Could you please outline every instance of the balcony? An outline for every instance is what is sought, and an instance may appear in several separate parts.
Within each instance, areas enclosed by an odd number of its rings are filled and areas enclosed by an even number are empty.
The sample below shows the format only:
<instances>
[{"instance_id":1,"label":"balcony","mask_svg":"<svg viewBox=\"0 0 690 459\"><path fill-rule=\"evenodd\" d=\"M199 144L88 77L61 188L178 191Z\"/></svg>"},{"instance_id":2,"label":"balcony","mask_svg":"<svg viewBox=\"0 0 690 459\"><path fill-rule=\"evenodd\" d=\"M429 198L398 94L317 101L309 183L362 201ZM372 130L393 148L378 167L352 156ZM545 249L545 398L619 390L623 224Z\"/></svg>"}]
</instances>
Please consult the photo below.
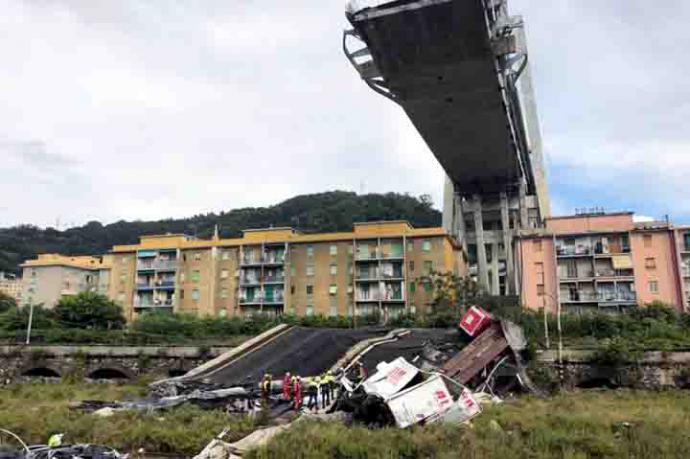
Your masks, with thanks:
<instances>
[{"instance_id":1,"label":"balcony","mask_svg":"<svg viewBox=\"0 0 690 459\"><path fill-rule=\"evenodd\" d=\"M134 305L134 309L152 309L161 308L163 309L168 308L172 308L174 305L174 300L169 299L167 300L135 300Z\"/></svg>"},{"instance_id":2,"label":"balcony","mask_svg":"<svg viewBox=\"0 0 690 459\"><path fill-rule=\"evenodd\" d=\"M556 249L557 256L562 257L569 257L588 256L592 255L592 248L588 246L557 246Z\"/></svg>"},{"instance_id":3,"label":"balcony","mask_svg":"<svg viewBox=\"0 0 690 459\"><path fill-rule=\"evenodd\" d=\"M145 258L137 260L137 271L175 271L177 266L177 260L153 260Z\"/></svg>"},{"instance_id":4,"label":"balcony","mask_svg":"<svg viewBox=\"0 0 690 459\"><path fill-rule=\"evenodd\" d=\"M174 279L170 279L172 280L160 280L155 283L155 287L156 289L165 290L174 289L175 287L175 283Z\"/></svg>"},{"instance_id":5,"label":"balcony","mask_svg":"<svg viewBox=\"0 0 690 459\"><path fill-rule=\"evenodd\" d=\"M153 290L154 288L154 284L150 282L137 282L136 285L136 290L142 291Z\"/></svg>"},{"instance_id":6,"label":"balcony","mask_svg":"<svg viewBox=\"0 0 690 459\"><path fill-rule=\"evenodd\" d=\"M251 296L241 295L238 302L242 305L274 305L283 304L284 300L284 295L281 293L275 293L272 295L268 295L258 294Z\"/></svg>"},{"instance_id":7,"label":"balcony","mask_svg":"<svg viewBox=\"0 0 690 459\"><path fill-rule=\"evenodd\" d=\"M272 265L283 265L285 262L285 257L283 254L282 256L274 255L269 254L261 257L255 256L244 256L241 260L240 266L249 266Z\"/></svg>"},{"instance_id":8,"label":"balcony","mask_svg":"<svg viewBox=\"0 0 690 459\"><path fill-rule=\"evenodd\" d=\"M273 276L265 276L263 280L264 283L271 284L280 284L284 283L285 279L285 275L275 275Z\"/></svg>"},{"instance_id":9,"label":"balcony","mask_svg":"<svg viewBox=\"0 0 690 459\"><path fill-rule=\"evenodd\" d=\"M637 300L635 292L598 292L598 300L601 302L631 303L635 303Z\"/></svg>"}]
</instances>

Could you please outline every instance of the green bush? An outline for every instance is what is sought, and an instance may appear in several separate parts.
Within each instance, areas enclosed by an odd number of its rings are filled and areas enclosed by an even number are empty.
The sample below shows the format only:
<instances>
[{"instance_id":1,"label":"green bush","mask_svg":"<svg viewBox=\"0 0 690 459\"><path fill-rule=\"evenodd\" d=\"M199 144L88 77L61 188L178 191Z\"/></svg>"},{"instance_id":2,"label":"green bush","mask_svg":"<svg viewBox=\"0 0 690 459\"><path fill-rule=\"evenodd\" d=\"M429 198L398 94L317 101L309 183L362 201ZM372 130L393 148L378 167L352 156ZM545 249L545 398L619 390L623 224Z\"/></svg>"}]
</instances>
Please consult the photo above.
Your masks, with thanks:
<instances>
[{"instance_id":1,"label":"green bush","mask_svg":"<svg viewBox=\"0 0 690 459\"><path fill-rule=\"evenodd\" d=\"M0 292L0 313L3 313L9 310L17 307L17 303L15 299L3 292Z\"/></svg>"},{"instance_id":2,"label":"green bush","mask_svg":"<svg viewBox=\"0 0 690 459\"><path fill-rule=\"evenodd\" d=\"M1 314L0 315L0 330L8 332L22 332L27 329L31 307L27 305L21 308L12 308ZM41 305L34 305L33 309L32 328L54 328L58 326L53 311L46 309Z\"/></svg>"},{"instance_id":3,"label":"green bush","mask_svg":"<svg viewBox=\"0 0 690 459\"><path fill-rule=\"evenodd\" d=\"M126 323L121 307L104 295L92 292L82 292L76 295L63 297L59 300L54 309L55 316L62 324L73 327L103 330L119 329L123 328Z\"/></svg>"}]
</instances>

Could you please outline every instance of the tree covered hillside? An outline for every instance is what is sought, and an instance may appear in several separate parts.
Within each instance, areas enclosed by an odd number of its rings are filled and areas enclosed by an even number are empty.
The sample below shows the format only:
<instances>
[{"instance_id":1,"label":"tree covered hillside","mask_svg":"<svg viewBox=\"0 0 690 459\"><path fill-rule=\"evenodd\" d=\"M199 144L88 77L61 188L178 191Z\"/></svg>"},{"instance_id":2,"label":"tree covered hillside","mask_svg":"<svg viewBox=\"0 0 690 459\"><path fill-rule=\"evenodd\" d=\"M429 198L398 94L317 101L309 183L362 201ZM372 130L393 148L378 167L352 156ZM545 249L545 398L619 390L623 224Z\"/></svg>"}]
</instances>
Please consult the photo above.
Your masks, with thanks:
<instances>
[{"instance_id":1,"label":"tree covered hillside","mask_svg":"<svg viewBox=\"0 0 690 459\"><path fill-rule=\"evenodd\" d=\"M82 226L60 231L53 228L43 229L29 225L0 229L0 271L18 272L20 263L41 253L55 252L72 255L95 254L105 253L115 244L137 243L140 235L168 233L184 233L204 238L211 237L215 224L219 225L221 237L239 237L243 229L288 226L307 232L325 232L350 230L354 222L404 219L418 227L441 225L441 213L432 208L430 199L394 193L358 195L352 192L334 191L295 197L270 207L237 209L226 212L197 215L190 218L153 221L121 221L106 225L94 221Z\"/></svg>"}]
</instances>

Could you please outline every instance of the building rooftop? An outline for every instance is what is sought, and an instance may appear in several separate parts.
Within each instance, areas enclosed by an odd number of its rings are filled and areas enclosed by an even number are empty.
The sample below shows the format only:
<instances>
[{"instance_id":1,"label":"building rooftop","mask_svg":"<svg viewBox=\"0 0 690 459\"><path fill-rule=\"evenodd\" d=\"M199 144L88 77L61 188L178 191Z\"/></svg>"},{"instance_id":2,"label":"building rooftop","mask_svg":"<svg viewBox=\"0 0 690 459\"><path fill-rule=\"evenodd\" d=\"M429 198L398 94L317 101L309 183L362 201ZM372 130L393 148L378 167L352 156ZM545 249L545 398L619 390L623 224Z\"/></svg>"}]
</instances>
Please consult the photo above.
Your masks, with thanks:
<instances>
[{"instance_id":1,"label":"building rooftop","mask_svg":"<svg viewBox=\"0 0 690 459\"><path fill-rule=\"evenodd\" d=\"M107 257L81 256L68 256L52 253L50 254L39 254L37 259L25 261L20 267L36 267L59 266L96 270L111 268L111 260Z\"/></svg>"},{"instance_id":2,"label":"building rooftop","mask_svg":"<svg viewBox=\"0 0 690 459\"><path fill-rule=\"evenodd\" d=\"M314 233L302 233L289 227L264 228L244 230L242 238L214 239L195 239L179 235L175 238L170 235L158 236L147 236L142 238L140 244L122 245L113 246L112 253L125 253L145 249L168 249L172 248L189 249L215 247L236 247L242 245L248 245L266 243L300 243L338 241L350 241L358 239L405 237L446 237L454 242L450 235L441 227L425 228L415 228L405 221L383 221L379 222L369 222L355 223L351 232Z\"/></svg>"}]
</instances>

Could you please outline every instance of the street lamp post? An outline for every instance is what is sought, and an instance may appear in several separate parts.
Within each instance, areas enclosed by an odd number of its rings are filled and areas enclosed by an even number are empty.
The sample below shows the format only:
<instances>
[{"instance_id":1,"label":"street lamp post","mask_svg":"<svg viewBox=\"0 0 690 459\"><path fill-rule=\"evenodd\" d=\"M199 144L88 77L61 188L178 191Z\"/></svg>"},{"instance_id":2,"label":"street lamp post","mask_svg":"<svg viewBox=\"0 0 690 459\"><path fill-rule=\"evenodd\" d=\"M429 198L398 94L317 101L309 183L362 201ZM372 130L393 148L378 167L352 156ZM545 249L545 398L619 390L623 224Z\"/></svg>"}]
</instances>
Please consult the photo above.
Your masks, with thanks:
<instances>
[{"instance_id":1,"label":"street lamp post","mask_svg":"<svg viewBox=\"0 0 690 459\"><path fill-rule=\"evenodd\" d=\"M30 306L29 317L27 326L26 339L26 344L29 345L30 343L31 336L32 322L33 320L34 306L32 301L29 306Z\"/></svg>"}]
</instances>

